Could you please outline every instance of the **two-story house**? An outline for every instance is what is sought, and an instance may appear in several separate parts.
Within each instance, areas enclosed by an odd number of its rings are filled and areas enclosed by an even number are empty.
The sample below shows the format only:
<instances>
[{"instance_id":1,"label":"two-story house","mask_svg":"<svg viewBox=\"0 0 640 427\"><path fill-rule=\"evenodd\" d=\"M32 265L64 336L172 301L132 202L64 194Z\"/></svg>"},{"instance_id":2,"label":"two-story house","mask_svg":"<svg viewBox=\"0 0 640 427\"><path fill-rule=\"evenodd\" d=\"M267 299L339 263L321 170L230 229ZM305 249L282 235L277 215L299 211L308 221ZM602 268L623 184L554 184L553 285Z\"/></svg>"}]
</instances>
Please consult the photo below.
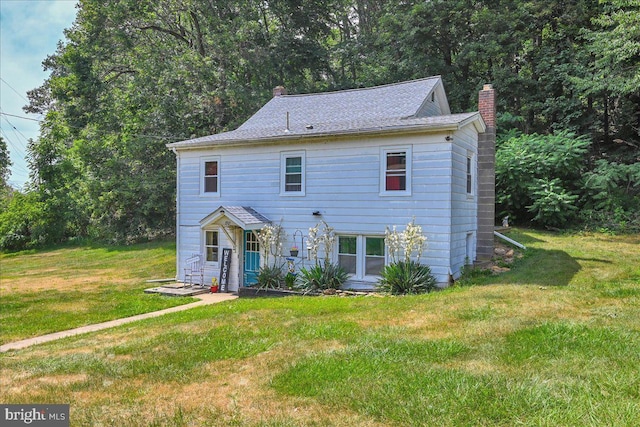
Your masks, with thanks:
<instances>
[{"instance_id":1,"label":"two-story house","mask_svg":"<svg viewBox=\"0 0 640 427\"><path fill-rule=\"evenodd\" d=\"M274 88L274 97L236 130L199 138L168 144L177 156L177 276L182 281L185 260L198 253L204 261L204 282L220 275L222 249L230 248L229 290L234 291L255 281L255 275L261 264L259 245L255 232L268 223L280 224L287 233L287 245L302 246L309 229L323 220L336 230L334 262L343 264L350 274L350 283L362 287L375 283L382 267L389 261L384 239L385 228L396 225L400 229L414 218L428 239L420 261L430 266L439 283L444 285L459 276L461 267L488 252L493 240L493 157L495 142L495 99L493 89L488 85L480 91L480 112L451 114L442 79L434 77L369 88L289 96L282 87ZM294 263L297 268L308 265L304 259L306 248L302 247ZM479 140L488 147L479 149Z\"/></svg>"}]
</instances>

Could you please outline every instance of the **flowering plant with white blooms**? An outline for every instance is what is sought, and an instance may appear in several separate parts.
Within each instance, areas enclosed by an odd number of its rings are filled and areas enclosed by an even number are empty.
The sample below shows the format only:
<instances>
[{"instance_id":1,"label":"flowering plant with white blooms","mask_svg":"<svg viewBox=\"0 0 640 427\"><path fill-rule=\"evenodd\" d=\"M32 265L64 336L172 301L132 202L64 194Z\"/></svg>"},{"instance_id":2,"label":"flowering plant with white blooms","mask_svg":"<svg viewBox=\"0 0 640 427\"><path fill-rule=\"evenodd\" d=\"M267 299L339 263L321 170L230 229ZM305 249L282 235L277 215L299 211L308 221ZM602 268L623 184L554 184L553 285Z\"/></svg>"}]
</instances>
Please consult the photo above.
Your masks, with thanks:
<instances>
[{"instance_id":1,"label":"flowering plant with white blooms","mask_svg":"<svg viewBox=\"0 0 640 427\"><path fill-rule=\"evenodd\" d=\"M396 263L400 261L409 262L415 253L416 261L420 259L427 239L423 234L421 225L415 225L415 217L407 225L404 231L398 233L395 224L391 230L386 226L385 233L385 242L392 262Z\"/></svg>"},{"instance_id":2,"label":"flowering plant with white blooms","mask_svg":"<svg viewBox=\"0 0 640 427\"><path fill-rule=\"evenodd\" d=\"M264 261L264 265L270 265L270 256L274 257L273 263L276 264L278 257L282 256L283 245L286 235L286 233L281 225L277 224L267 224L260 230L256 234L260 247L260 251Z\"/></svg>"},{"instance_id":3,"label":"flowering plant with white blooms","mask_svg":"<svg viewBox=\"0 0 640 427\"><path fill-rule=\"evenodd\" d=\"M315 260L317 266L319 263L319 252L322 251L322 255L324 255L324 264L330 263L331 256L331 252L335 243L336 236L335 235L334 228L330 227L326 222L322 221L314 227L309 228L308 240L307 247L309 251L309 258Z\"/></svg>"},{"instance_id":4,"label":"flowering plant with white blooms","mask_svg":"<svg viewBox=\"0 0 640 427\"><path fill-rule=\"evenodd\" d=\"M429 266L420 264L420 259L427 239L423 234L421 226L415 224L415 217L402 232L398 232L395 226L391 229L386 226L385 235L385 242L392 263L384 267L377 285L379 290L393 294L413 294L429 292L436 287L436 280L431 271ZM412 261L412 256L417 257Z\"/></svg>"}]
</instances>

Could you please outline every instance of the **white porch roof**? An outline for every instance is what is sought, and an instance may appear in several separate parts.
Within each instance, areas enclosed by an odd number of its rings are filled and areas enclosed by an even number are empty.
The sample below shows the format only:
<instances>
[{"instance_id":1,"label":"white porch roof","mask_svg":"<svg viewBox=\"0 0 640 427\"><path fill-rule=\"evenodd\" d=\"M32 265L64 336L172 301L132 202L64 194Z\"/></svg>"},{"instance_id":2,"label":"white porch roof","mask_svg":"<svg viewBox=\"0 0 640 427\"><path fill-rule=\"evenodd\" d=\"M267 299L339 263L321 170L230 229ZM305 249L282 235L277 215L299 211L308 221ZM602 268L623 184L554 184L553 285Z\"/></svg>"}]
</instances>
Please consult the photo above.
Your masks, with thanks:
<instances>
[{"instance_id":1,"label":"white porch roof","mask_svg":"<svg viewBox=\"0 0 640 427\"><path fill-rule=\"evenodd\" d=\"M244 230L256 230L260 229L265 225L271 223L269 219L250 207L238 206L221 206L201 220L199 221L202 228L206 227L215 223L219 223L225 218L230 222ZM224 225L233 225L228 223L223 224Z\"/></svg>"}]
</instances>

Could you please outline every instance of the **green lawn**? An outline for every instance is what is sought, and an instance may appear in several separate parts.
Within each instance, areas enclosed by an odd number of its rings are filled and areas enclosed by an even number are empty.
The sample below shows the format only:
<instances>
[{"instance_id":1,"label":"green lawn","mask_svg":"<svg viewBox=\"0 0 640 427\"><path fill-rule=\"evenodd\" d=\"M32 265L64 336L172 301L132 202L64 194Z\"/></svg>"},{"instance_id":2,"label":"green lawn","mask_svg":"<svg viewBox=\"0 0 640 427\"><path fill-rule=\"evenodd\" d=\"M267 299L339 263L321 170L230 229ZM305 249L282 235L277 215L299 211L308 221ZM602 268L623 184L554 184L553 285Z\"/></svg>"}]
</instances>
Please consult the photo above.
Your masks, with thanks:
<instances>
[{"instance_id":1,"label":"green lawn","mask_svg":"<svg viewBox=\"0 0 640 427\"><path fill-rule=\"evenodd\" d=\"M517 229L508 235L530 247L512 271L497 276L476 278L476 286L458 286L428 295L400 297L293 297L278 299L242 299L194 309L1 355L0 402L71 403L71 425L168 426L505 426L640 426L640 236L564 235Z\"/></svg>"},{"instance_id":2,"label":"green lawn","mask_svg":"<svg viewBox=\"0 0 640 427\"><path fill-rule=\"evenodd\" d=\"M56 249L27 251L18 253L0 254L1 277L0 290L0 344L49 333L148 312L186 303L192 299L173 298L144 294L143 290L152 286L144 281L149 279L175 277L175 244L171 242L157 242L121 247L95 246L91 247L65 247Z\"/></svg>"}]
</instances>

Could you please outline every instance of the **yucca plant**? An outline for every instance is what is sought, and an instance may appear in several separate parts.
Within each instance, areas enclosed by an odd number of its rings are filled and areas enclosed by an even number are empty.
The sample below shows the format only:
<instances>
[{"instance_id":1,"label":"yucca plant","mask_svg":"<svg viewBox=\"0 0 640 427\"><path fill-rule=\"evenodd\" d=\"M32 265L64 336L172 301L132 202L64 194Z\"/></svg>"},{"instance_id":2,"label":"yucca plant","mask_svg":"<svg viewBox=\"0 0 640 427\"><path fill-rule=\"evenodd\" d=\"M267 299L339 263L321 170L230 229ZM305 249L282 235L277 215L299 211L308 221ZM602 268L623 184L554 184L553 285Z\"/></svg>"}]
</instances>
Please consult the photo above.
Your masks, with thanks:
<instances>
[{"instance_id":1,"label":"yucca plant","mask_svg":"<svg viewBox=\"0 0 640 427\"><path fill-rule=\"evenodd\" d=\"M338 265L326 262L326 263L316 265L308 269L302 268L298 277L298 287L306 291L320 291L328 289L340 289L349 276L344 269Z\"/></svg>"},{"instance_id":2,"label":"yucca plant","mask_svg":"<svg viewBox=\"0 0 640 427\"><path fill-rule=\"evenodd\" d=\"M277 289L282 288L285 281L283 272L281 267L274 265L268 266L261 267L257 276L257 286L261 289Z\"/></svg>"},{"instance_id":3,"label":"yucca plant","mask_svg":"<svg viewBox=\"0 0 640 427\"><path fill-rule=\"evenodd\" d=\"M384 267L377 285L378 290L396 295L401 294L412 294L427 293L434 289L436 284L436 280L431 271L429 266L411 260L409 261L399 261Z\"/></svg>"}]
</instances>

